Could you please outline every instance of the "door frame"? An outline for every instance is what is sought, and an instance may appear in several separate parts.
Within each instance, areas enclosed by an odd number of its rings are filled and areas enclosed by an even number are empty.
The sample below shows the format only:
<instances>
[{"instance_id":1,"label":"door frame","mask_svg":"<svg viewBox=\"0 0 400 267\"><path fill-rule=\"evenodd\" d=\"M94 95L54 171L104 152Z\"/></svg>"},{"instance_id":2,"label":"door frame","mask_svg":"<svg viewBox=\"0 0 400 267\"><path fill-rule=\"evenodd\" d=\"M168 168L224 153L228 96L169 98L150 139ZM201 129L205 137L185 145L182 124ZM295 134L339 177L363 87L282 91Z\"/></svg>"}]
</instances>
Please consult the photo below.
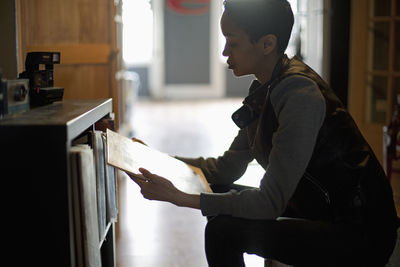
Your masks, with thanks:
<instances>
[{"instance_id":1,"label":"door frame","mask_svg":"<svg viewBox=\"0 0 400 267\"><path fill-rule=\"evenodd\" d=\"M165 79L165 59L164 38L164 19L165 1L153 1L154 33L153 60L150 66L149 81L150 88L149 89L151 96L157 99L182 99L205 98L212 98L223 97L225 94L225 78L224 65L220 59L221 49L219 45L219 21L222 11L222 1L214 1L210 0L210 68L210 84L166 84Z\"/></svg>"}]
</instances>

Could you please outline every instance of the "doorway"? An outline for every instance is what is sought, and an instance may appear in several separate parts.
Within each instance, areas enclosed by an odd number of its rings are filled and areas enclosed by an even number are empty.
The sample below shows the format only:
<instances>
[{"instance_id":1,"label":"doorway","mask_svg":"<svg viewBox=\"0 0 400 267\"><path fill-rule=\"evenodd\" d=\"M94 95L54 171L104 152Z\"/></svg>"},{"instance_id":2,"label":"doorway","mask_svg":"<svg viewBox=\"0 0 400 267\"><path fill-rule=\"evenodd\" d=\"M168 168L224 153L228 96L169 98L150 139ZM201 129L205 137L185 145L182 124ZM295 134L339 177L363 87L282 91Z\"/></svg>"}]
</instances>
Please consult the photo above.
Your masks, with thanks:
<instances>
[{"instance_id":1,"label":"doorway","mask_svg":"<svg viewBox=\"0 0 400 267\"><path fill-rule=\"evenodd\" d=\"M147 0L131 1L125 0L123 6L124 36L123 57L127 69L138 73L141 78L141 88L138 92L139 96L147 96L157 99L166 99L211 98L224 96L224 64L219 59L219 55L222 51L218 45L219 19L222 12L222 1L151 1Z\"/></svg>"}]
</instances>

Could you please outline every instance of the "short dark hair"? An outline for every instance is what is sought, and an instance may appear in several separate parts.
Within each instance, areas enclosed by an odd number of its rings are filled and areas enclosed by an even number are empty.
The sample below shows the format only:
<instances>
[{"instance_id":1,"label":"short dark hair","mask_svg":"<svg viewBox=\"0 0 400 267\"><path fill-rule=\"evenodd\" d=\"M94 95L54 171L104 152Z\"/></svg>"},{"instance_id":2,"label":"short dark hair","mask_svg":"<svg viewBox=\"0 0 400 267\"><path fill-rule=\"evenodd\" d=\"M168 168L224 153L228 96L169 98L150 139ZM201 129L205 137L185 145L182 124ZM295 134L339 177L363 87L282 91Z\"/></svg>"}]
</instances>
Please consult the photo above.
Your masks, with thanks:
<instances>
[{"instance_id":1,"label":"short dark hair","mask_svg":"<svg viewBox=\"0 0 400 267\"><path fill-rule=\"evenodd\" d=\"M225 12L233 21L239 27L247 33L251 42L255 43L263 36L270 34L277 36L277 47L278 53L284 53L288 45L294 21L293 13L290 5L287 0L225 0L224 2Z\"/></svg>"}]
</instances>

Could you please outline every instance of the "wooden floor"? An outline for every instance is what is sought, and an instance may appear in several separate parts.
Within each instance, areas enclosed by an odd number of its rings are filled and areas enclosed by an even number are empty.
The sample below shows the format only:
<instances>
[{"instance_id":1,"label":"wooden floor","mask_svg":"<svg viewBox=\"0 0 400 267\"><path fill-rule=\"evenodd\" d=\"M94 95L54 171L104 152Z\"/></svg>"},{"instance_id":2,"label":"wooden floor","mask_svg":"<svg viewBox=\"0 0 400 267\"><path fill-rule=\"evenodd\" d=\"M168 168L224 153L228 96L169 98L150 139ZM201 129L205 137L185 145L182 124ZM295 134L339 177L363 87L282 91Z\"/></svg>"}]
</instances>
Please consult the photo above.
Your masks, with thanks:
<instances>
[{"instance_id":1,"label":"wooden floor","mask_svg":"<svg viewBox=\"0 0 400 267\"><path fill-rule=\"evenodd\" d=\"M203 237L206 220L202 215L200 211L187 208L178 208L171 204L149 201L142 198L137 186L122 173L119 178L119 199L120 211L117 229L117 267L131 267L135 266L144 267L200 267L207 266L204 251L204 242ZM133 134L152 147L169 154L191 157L204 156L218 156L226 150L237 133L237 128L230 118L231 114L241 106L242 99L223 99L225 100L156 102L138 101L133 111ZM255 267L263 266L263 260L256 256L245 255L246 266ZM257 181L244 177L245 183L257 185ZM261 171L254 167L253 172ZM250 175L249 177L256 177L260 175Z\"/></svg>"}]
</instances>

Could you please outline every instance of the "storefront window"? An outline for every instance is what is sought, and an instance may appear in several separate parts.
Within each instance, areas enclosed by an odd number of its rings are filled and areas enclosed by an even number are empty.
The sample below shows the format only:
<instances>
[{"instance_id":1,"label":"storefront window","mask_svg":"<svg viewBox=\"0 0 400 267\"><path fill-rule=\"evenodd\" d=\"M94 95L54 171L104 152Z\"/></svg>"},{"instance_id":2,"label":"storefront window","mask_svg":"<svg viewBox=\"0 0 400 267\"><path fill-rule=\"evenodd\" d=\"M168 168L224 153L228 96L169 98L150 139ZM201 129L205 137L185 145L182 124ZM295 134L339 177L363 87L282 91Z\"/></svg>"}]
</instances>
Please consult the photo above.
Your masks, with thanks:
<instances>
[{"instance_id":1,"label":"storefront window","mask_svg":"<svg viewBox=\"0 0 400 267\"><path fill-rule=\"evenodd\" d=\"M370 120L376 122L385 121L386 117L387 107L387 86L388 84L387 77L381 76L373 76L370 85L370 92L371 92L369 101L370 105L370 116L371 116Z\"/></svg>"},{"instance_id":2,"label":"storefront window","mask_svg":"<svg viewBox=\"0 0 400 267\"><path fill-rule=\"evenodd\" d=\"M373 61L373 70L388 70L389 48L389 34L390 24L386 22L377 22L373 24Z\"/></svg>"},{"instance_id":3,"label":"storefront window","mask_svg":"<svg viewBox=\"0 0 400 267\"><path fill-rule=\"evenodd\" d=\"M377 124L385 124L389 123L394 105L397 101L397 96L400 92L399 88L400 84L400 18L392 15L398 13L400 0L370 0L369 36L369 52L368 85L367 104L366 106L368 123Z\"/></svg>"},{"instance_id":4,"label":"storefront window","mask_svg":"<svg viewBox=\"0 0 400 267\"><path fill-rule=\"evenodd\" d=\"M380 16L389 16L390 14L391 6L390 8L391 2L391 0L374 0L373 7L373 16L377 17Z\"/></svg>"},{"instance_id":5,"label":"storefront window","mask_svg":"<svg viewBox=\"0 0 400 267\"><path fill-rule=\"evenodd\" d=\"M396 15L399 16L400 16L400 0L397 0L396 5Z\"/></svg>"}]
</instances>

